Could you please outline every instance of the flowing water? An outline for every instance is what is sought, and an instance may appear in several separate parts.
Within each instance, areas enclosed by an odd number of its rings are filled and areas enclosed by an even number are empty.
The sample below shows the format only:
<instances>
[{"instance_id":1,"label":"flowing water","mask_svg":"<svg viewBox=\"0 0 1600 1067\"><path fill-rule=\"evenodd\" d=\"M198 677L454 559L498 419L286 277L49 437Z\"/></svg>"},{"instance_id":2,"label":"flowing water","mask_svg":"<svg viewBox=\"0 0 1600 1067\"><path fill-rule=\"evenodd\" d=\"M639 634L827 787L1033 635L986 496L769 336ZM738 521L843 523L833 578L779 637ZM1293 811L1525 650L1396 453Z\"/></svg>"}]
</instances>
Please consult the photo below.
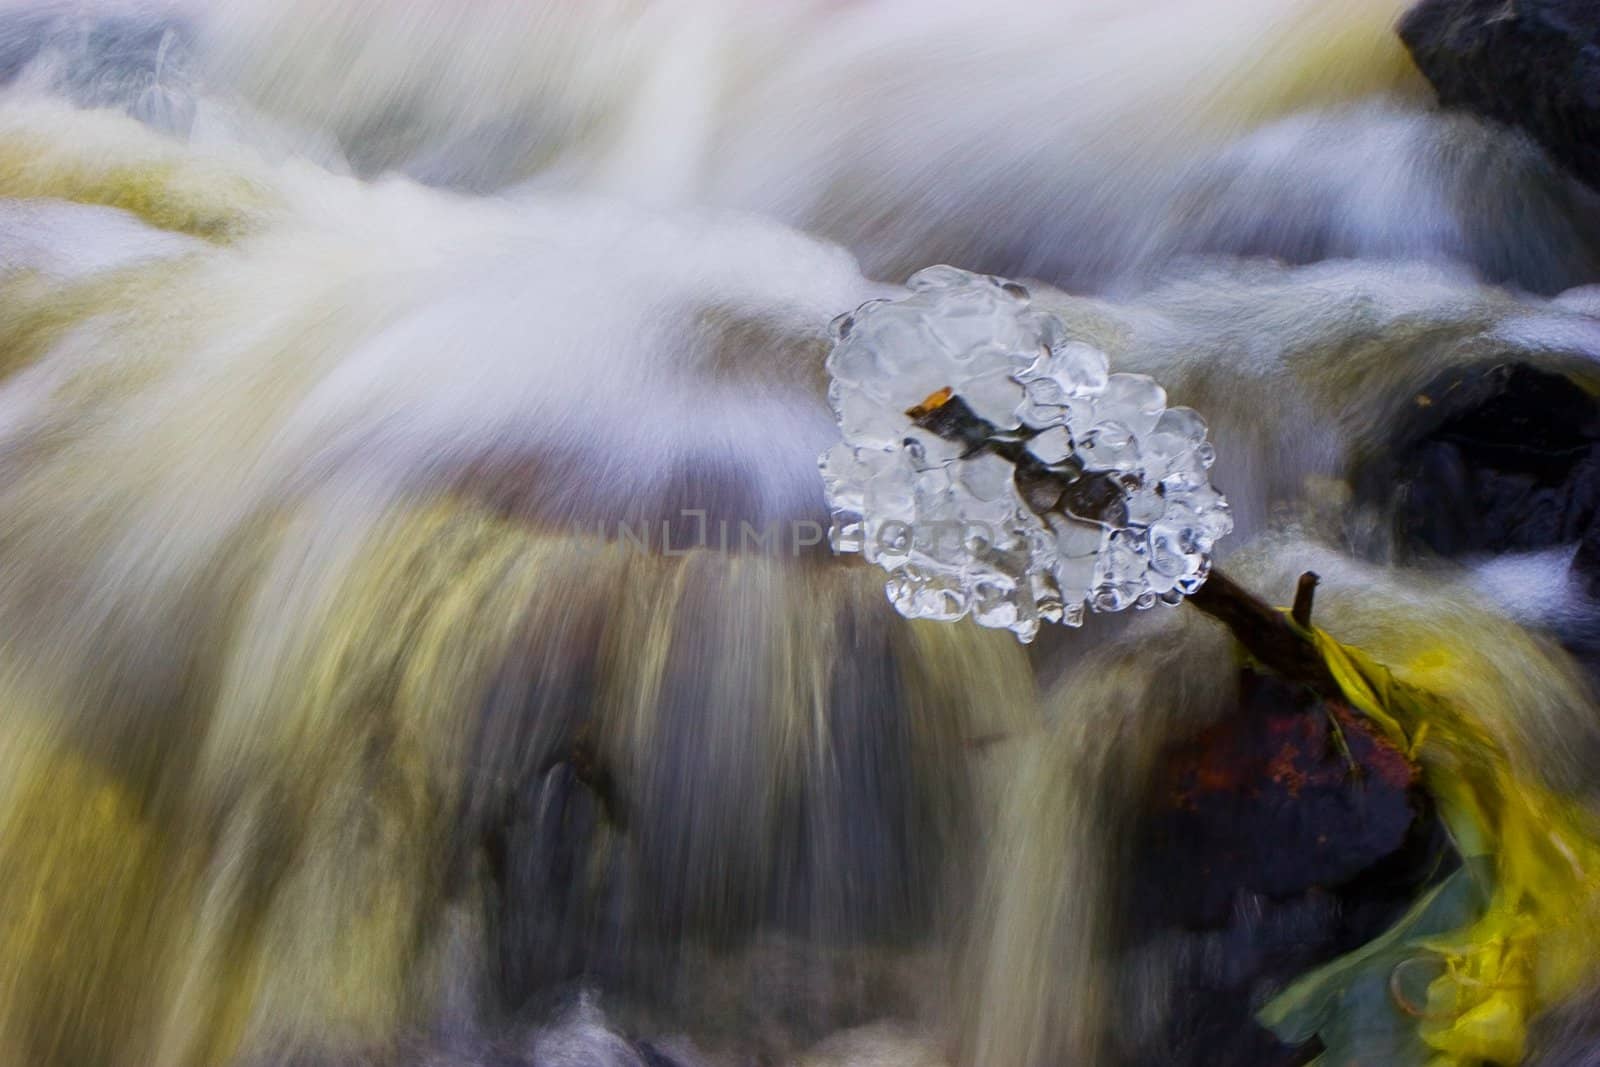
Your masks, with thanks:
<instances>
[{"instance_id":1,"label":"flowing water","mask_svg":"<svg viewBox=\"0 0 1600 1067\"><path fill-rule=\"evenodd\" d=\"M1226 715L1241 699L1224 632L1187 608L1105 620L1022 647L1008 633L901 619L885 600L881 573L829 552L818 456L837 439L823 365L830 321L934 262L1022 277L1070 331L1207 416L1236 525L1224 565L1268 598L1285 599L1301 569L1323 574L1318 623L1398 666L1442 644L1471 664L1448 681L1527 772L1587 802L1600 738L1588 673L1599 627L1588 594L1588 475L1599 335L1600 203L1515 133L1435 110L1390 27L1404 5L1378 0L1078 0L1047 6L880 0L693 1L8 2L0 14L0 578L0 1064L72 1067L871 1064L1012 1067L1210 1061L1160 1044L1183 993L1181 938L1128 928L1132 847L1162 749ZM1460 475L1499 396L1547 398L1543 427L1508 422L1500 450L1569 457L1492 482ZM1595 1043L1579 1001L1535 1029L1535 1060L1576 1064ZM1485 524L1489 507L1558 518Z\"/></svg>"}]
</instances>

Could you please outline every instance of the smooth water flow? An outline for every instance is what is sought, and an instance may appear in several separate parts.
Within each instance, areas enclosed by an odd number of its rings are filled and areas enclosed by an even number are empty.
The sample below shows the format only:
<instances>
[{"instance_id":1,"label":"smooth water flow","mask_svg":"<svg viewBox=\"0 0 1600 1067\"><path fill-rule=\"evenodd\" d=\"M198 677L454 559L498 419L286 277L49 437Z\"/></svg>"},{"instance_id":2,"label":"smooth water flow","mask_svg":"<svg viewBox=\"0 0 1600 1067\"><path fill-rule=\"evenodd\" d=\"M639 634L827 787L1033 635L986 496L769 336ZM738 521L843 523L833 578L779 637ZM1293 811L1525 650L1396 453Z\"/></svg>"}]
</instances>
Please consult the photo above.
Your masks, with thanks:
<instances>
[{"instance_id":1,"label":"smooth water flow","mask_svg":"<svg viewBox=\"0 0 1600 1067\"><path fill-rule=\"evenodd\" d=\"M1393 31L1400 0L1071 0L1059 4L805 0L8 2L0 6L0 1039L0 1067L261 1067L901 1065L967 1067L1297 1062L1250 1018L1287 980L1378 935L1448 859L1413 783L1370 776L1370 808L1337 791L1339 812L1403 812L1380 874L1290 893L1214 884L1224 859L1163 867L1147 833L1170 805L1174 745L1215 755L1242 709L1266 703L1307 798L1340 757L1294 741L1343 720L1250 680L1224 630L1178 602L1217 565L1274 603L1317 570L1316 623L1465 706L1518 770L1587 805L1600 738L1592 685L1600 543L1600 197L1513 131L1438 108ZM1533 1021L1527 1063L1569 1064L1599 1045L1583 996ZM1290 868L1340 834L1303 815L1306 838L1262 839ZM1210 892L1227 900L1213 926L1185 925L1175 909ZM929 522L985 525L978 542L918 543ZM1184 789L1239 784L1204 760ZM1288 755L1239 789L1287 781Z\"/></svg>"}]
</instances>

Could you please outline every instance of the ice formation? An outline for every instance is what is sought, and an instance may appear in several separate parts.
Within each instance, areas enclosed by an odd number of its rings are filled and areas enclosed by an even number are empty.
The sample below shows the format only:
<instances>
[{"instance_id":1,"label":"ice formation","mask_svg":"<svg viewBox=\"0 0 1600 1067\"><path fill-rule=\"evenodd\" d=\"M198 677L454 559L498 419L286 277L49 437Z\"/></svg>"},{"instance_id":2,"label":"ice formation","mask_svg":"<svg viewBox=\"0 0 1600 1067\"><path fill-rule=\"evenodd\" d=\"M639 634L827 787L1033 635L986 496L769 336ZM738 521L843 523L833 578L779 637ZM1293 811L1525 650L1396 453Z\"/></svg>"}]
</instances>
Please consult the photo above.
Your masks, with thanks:
<instances>
[{"instance_id":1,"label":"ice formation","mask_svg":"<svg viewBox=\"0 0 1600 1067\"><path fill-rule=\"evenodd\" d=\"M1031 307L1027 290L1012 282L940 265L914 275L907 299L871 301L834 322L830 395L844 440L821 457L836 552L857 552L889 573L888 597L906 617L951 621L970 615L983 626L1008 629L1030 642L1044 621L1080 626L1086 614L1178 603L1206 581L1214 543L1233 528L1228 506L1207 475L1215 457L1203 418L1187 407L1167 407L1165 389L1145 374L1109 373L1105 353L1070 336L1058 318Z\"/></svg>"}]
</instances>

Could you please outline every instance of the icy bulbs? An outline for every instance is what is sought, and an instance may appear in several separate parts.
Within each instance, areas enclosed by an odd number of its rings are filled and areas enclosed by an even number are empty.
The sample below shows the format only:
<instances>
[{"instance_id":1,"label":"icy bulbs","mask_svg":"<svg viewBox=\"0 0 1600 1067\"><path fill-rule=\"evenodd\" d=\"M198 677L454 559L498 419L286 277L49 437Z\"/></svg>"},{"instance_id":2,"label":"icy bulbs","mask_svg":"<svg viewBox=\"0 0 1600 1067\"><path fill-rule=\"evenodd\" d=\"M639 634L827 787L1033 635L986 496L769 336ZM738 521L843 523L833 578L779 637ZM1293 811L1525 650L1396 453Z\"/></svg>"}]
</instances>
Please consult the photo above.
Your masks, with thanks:
<instances>
[{"instance_id":1,"label":"icy bulbs","mask_svg":"<svg viewBox=\"0 0 1600 1067\"><path fill-rule=\"evenodd\" d=\"M1208 480L1214 456L1203 419L1189 408L1167 408L1165 391L1147 375L1109 373L1105 354L1068 336L1058 319L1030 307L1028 291L1013 282L935 266L913 276L907 299L871 302L834 322L830 398L844 439L821 458L836 552L857 552L889 573L887 592L898 611L910 618L954 620L970 615L983 626L1006 628L1030 642L1043 621L1080 625L1085 614L1178 603L1205 582L1215 541L1233 528L1227 505Z\"/></svg>"}]
</instances>

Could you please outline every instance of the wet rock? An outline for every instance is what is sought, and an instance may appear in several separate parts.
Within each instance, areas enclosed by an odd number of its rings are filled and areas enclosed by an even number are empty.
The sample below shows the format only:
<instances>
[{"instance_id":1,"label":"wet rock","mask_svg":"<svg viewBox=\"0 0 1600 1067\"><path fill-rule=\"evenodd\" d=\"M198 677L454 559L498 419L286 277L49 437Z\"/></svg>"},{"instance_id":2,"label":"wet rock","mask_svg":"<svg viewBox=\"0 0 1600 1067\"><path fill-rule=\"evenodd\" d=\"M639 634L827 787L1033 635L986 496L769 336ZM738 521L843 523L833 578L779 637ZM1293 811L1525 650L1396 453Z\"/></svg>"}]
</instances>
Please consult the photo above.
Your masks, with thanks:
<instances>
[{"instance_id":1,"label":"wet rock","mask_svg":"<svg viewBox=\"0 0 1600 1067\"><path fill-rule=\"evenodd\" d=\"M1228 921L1239 891L1283 898L1317 886L1342 885L1402 847L1419 810L1415 768L1362 717L1340 704L1323 704L1272 679L1249 673L1243 710L1171 754L1165 766L1164 803L1152 825L1162 859L1184 874L1185 894L1160 906L1166 920L1209 928Z\"/></svg>"},{"instance_id":2,"label":"wet rock","mask_svg":"<svg viewBox=\"0 0 1600 1067\"><path fill-rule=\"evenodd\" d=\"M1398 430L1389 456L1362 474L1359 487L1368 499L1392 499L1400 542L1445 556L1536 550L1577 543L1587 535L1600 513L1600 411L1594 398L1569 379L1518 363L1451 370L1416 395L1410 415Z\"/></svg>"},{"instance_id":3,"label":"wet rock","mask_svg":"<svg viewBox=\"0 0 1600 1067\"><path fill-rule=\"evenodd\" d=\"M1600 8L1590 0L1422 0L1406 14L1399 27L1400 35L1446 107L1459 108L1522 129L1578 177L1600 188Z\"/></svg>"},{"instance_id":4,"label":"wet rock","mask_svg":"<svg viewBox=\"0 0 1600 1067\"><path fill-rule=\"evenodd\" d=\"M1502 604L1519 603L1600 681L1600 503L1600 401L1568 377L1516 363L1453 369L1437 378L1412 397L1382 455L1365 465L1353 478L1358 499L1390 517L1398 556L1432 555L1481 563L1485 558L1527 554L1509 570L1479 573Z\"/></svg>"},{"instance_id":5,"label":"wet rock","mask_svg":"<svg viewBox=\"0 0 1600 1067\"><path fill-rule=\"evenodd\" d=\"M1255 1011L1293 979L1383 933L1445 866L1446 842L1410 761L1355 712L1269 677L1245 672L1240 711L1168 753L1158 770L1150 810L1137 848L1128 951L1136 991L1142 962L1151 974L1172 974L1170 1011L1123 1050L1124 1062L1264 1067L1305 1063L1316 1050L1286 1048L1253 1021Z\"/></svg>"}]
</instances>

